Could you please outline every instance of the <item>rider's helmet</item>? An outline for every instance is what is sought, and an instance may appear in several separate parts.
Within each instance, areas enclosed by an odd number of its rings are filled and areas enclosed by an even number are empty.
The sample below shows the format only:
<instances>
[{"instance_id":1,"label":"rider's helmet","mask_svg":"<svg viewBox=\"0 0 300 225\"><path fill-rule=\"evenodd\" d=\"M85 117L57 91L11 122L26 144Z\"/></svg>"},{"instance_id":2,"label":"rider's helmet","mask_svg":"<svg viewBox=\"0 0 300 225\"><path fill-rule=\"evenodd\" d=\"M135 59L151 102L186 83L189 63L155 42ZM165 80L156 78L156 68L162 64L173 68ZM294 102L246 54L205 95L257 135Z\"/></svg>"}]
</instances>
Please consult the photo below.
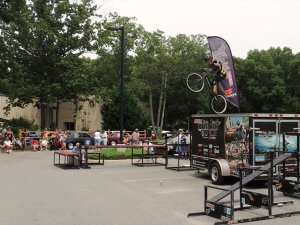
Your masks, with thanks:
<instances>
[{"instance_id":1,"label":"rider's helmet","mask_svg":"<svg viewBox=\"0 0 300 225\"><path fill-rule=\"evenodd\" d=\"M204 59L206 60L204 61L208 61L208 60L213 58L211 53L209 52L208 51L205 55Z\"/></svg>"}]
</instances>

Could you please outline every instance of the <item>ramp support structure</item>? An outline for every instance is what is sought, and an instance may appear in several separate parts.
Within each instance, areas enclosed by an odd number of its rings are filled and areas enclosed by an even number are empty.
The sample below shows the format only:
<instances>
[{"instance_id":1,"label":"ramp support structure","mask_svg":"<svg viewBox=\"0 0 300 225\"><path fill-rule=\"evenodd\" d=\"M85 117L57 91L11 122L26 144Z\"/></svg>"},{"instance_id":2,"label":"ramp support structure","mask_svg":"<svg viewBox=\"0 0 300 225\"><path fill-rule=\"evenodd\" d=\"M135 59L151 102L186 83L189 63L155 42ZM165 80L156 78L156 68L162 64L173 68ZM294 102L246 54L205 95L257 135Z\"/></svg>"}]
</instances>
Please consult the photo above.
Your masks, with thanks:
<instances>
[{"instance_id":1,"label":"ramp support structure","mask_svg":"<svg viewBox=\"0 0 300 225\"><path fill-rule=\"evenodd\" d=\"M298 152L292 152L272 151L268 152L270 157L270 162L262 168L245 168L239 167L239 175L240 181L233 185L228 189L223 189L218 187L206 186L205 187L204 208L204 212L190 213L189 212L188 217L206 215L222 220L221 222L216 222L215 225L220 224L234 224L251 222L277 218L287 217L300 214L300 211L289 212L287 213L282 213L273 215L272 211L272 207L293 204L293 201L274 202L274 184L273 186L274 175L273 168L280 163L284 163L282 164L285 165L285 160L291 156L297 154L297 162L299 162L299 141L297 141L298 147ZM256 178L266 172L268 176L268 193L266 194L257 193L250 191L243 190L243 186ZM237 220L234 219L234 211L241 211L249 208L264 208L268 210L268 216L263 216L243 219ZM208 188L213 188L223 191L211 199L207 201L207 192ZM240 200L240 207L236 208L234 206L234 193L238 188L240 192L239 194ZM230 195L230 204L221 203L218 201ZM247 176L243 178L242 175L243 170L252 170L253 172ZM275 152L279 152L284 153L278 157L274 159ZM299 163L296 167L299 169ZM299 175L299 171L298 171L297 175ZM285 174L285 171L282 172Z\"/></svg>"}]
</instances>

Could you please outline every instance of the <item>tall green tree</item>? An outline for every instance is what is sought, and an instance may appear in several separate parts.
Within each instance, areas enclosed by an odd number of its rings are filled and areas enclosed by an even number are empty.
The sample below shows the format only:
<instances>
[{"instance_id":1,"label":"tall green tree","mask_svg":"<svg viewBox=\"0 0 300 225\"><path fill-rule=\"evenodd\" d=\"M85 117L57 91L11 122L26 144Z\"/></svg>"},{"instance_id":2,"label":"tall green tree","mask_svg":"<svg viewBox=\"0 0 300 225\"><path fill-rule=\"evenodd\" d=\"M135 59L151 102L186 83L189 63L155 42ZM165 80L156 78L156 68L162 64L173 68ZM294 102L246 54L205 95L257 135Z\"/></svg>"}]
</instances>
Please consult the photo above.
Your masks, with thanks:
<instances>
[{"instance_id":1,"label":"tall green tree","mask_svg":"<svg viewBox=\"0 0 300 225\"><path fill-rule=\"evenodd\" d=\"M135 60L131 68L133 76L138 79L141 86L140 87L148 98L149 110L150 108L151 122L152 126L157 133L160 133L164 120L164 116L166 103L167 89L167 84L168 76L170 71L169 58L167 50L166 39L161 31L157 31L152 33L144 31L140 42L139 42L136 50L136 54ZM155 102L153 102L157 99L156 105ZM155 107L157 110L155 113Z\"/></svg>"},{"instance_id":2,"label":"tall green tree","mask_svg":"<svg viewBox=\"0 0 300 225\"><path fill-rule=\"evenodd\" d=\"M23 5L24 5L26 1L24 0L1 0L0 3L0 20L4 21L5 22L9 22L13 20L18 15L19 11Z\"/></svg>"},{"instance_id":3,"label":"tall green tree","mask_svg":"<svg viewBox=\"0 0 300 225\"><path fill-rule=\"evenodd\" d=\"M132 68L133 76L140 80L141 86L148 99L144 99L149 105L152 121L152 125L159 134L162 129L166 124L170 124L172 128L176 128L184 123L187 123L191 114L196 113L201 110L205 111L207 108L202 100L207 96L205 93L196 95L188 91L186 87L186 78L189 73L199 71L204 65L204 55L207 49L204 41L205 37L201 35L193 36L188 36L181 34L174 37L166 38L160 30L152 33L145 33L143 41L137 49L136 53L135 62Z\"/></svg>"},{"instance_id":4,"label":"tall green tree","mask_svg":"<svg viewBox=\"0 0 300 225\"><path fill-rule=\"evenodd\" d=\"M95 79L95 84L103 102L103 107L101 111L103 115L103 122L102 126L108 129L119 129L120 103L120 36L120 32L116 31L112 31L107 28L112 27L119 27L123 26L125 31L125 42L124 63L125 99L125 108L124 125L127 130L138 128L141 129L146 127L147 116L142 111L141 105L139 101L140 94L136 80L131 75L130 69L134 56L136 45L141 39L141 33L144 29L142 26L136 23L136 18L122 17L115 13L111 13L105 19L105 24L99 35L100 43L97 50L98 58L93 62L92 75Z\"/></svg>"},{"instance_id":5,"label":"tall green tree","mask_svg":"<svg viewBox=\"0 0 300 225\"><path fill-rule=\"evenodd\" d=\"M80 58L84 53L94 50L96 46L96 32L99 25L94 18L96 18L96 7L91 0L74 1L64 0L29 0L19 10L19 14L12 20L7 22L3 21L0 22L1 37L1 56L5 56L1 60L0 64L3 65L6 73L1 82L5 87L2 92L9 98L8 110L10 106L18 106L23 107L30 103L42 109L42 126L46 126L44 113L46 109L55 109L58 115L60 103L68 101L77 101L89 95L92 79L88 77L86 64L84 59Z\"/></svg>"},{"instance_id":6,"label":"tall green tree","mask_svg":"<svg viewBox=\"0 0 300 225\"><path fill-rule=\"evenodd\" d=\"M208 90L204 90L200 93L193 93L189 91L186 85L186 79L188 75L193 72L198 72L203 68L207 66L204 60L204 56L208 49L206 42L206 37L203 35L194 35L188 36L180 33L178 36L168 38L168 48L170 52L170 56L172 67L171 75L169 81L168 92L167 123L173 125L173 128L188 127L189 118L192 114L203 113L210 113L210 109L208 104L210 100L209 99Z\"/></svg>"},{"instance_id":7,"label":"tall green tree","mask_svg":"<svg viewBox=\"0 0 300 225\"><path fill-rule=\"evenodd\" d=\"M289 113L299 113L300 111L299 105L300 97L299 90L300 86L299 73L299 57L293 54L291 49L287 48L269 48L271 49L258 51L258 50L250 51L246 59L244 60L240 59L236 59L237 75L238 87L240 92L242 112L266 112Z\"/></svg>"}]
</instances>

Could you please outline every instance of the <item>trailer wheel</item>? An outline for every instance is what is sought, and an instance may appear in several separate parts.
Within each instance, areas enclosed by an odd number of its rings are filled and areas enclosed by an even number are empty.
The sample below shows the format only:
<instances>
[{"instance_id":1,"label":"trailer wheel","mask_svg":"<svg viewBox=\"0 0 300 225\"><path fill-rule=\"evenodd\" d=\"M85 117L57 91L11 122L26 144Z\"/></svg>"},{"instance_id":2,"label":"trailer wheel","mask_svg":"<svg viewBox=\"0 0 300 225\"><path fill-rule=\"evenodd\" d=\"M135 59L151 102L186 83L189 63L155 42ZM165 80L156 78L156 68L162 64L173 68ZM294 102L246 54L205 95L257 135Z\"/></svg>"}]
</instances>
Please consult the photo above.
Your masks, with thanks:
<instances>
[{"instance_id":1,"label":"trailer wheel","mask_svg":"<svg viewBox=\"0 0 300 225\"><path fill-rule=\"evenodd\" d=\"M224 177L222 176L222 172L220 167L218 163L214 162L214 164L213 162L210 168L210 177L213 184L222 184L224 180Z\"/></svg>"}]
</instances>

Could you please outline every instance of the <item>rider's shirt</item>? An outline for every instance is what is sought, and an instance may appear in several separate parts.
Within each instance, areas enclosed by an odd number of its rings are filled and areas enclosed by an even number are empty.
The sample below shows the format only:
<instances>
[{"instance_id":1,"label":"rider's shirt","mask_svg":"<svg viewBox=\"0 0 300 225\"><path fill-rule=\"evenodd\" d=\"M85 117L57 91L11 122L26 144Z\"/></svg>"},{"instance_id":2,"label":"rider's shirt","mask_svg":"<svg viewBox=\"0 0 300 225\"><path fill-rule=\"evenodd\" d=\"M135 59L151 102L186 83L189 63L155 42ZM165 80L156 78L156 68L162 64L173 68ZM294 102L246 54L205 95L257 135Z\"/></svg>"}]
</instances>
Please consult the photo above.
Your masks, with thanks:
<instances>
[{"instance_id":1,"label":"rider's shirt","mask_svg":"<svg viewBox=\"0 0 300 225\"><path fill-rule=\"evenodd\" d=\"M226 70L222 65L222 63L216 60L215 59L212 63L211 67L214 72L216 73L216 77L213 79L213 83L218 83L226 77Z\"/></svg>"},{"instance_id":2,"label":"rider's shirt","mask_svg":"<svg viewBox=\"0 0 300 225\"><path fill-rule=\"evenodd\" d=\"M212 64L212 68L215 73L216 71L217 76L226 76L226 69L223 67L221 62L216 60L214 60Z\"/></svg>"}]
</instances>

